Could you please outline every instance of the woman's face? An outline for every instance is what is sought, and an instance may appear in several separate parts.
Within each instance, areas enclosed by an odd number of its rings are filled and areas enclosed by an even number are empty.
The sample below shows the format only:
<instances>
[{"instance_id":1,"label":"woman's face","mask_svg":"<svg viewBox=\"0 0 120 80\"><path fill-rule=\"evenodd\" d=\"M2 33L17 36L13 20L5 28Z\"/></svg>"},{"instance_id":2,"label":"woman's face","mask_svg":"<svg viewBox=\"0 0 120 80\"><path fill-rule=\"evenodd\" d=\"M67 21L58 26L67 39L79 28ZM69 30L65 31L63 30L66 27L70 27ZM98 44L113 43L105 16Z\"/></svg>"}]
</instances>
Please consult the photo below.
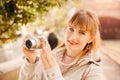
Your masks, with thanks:
<instances>
[{"instance_id":1,"label":"woman's face","mask_svg":"<svg viewBox=\"0 0 120 80\"><path fill-rule=\"evenodd\" d=\"M89 41L90 43L91 38L90 37L90 32L85 31L87 32L81 31L79 27L74 27L70 25L66 28L65 35L65 44L67 49L67 53L69 56L76 57L79 53L80 55L80 53L84 48Z\"/></svg>"}]
</instances>

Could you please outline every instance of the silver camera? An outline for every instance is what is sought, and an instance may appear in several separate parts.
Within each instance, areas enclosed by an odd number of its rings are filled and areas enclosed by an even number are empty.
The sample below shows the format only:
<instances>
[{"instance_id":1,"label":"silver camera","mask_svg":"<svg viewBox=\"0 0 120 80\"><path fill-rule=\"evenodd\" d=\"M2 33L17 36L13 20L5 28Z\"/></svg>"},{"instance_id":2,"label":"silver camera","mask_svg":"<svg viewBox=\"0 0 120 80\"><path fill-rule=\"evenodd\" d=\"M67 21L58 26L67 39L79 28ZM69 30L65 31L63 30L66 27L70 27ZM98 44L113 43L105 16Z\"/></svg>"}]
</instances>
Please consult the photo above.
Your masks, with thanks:
<instances>
[{"instance_id":1,"label":"silver camera","mask_svg":"<svg viewBox=\"0 0 120 80\"><path fill-rule=\"evenodd\" d=\"M43 37L41 36L36 36L34 37L33 37L27 40L25 44L28 49L32 50L36 49L40 49L44 47L45 45L45 41Z\"/></svg>"}]
</instances>

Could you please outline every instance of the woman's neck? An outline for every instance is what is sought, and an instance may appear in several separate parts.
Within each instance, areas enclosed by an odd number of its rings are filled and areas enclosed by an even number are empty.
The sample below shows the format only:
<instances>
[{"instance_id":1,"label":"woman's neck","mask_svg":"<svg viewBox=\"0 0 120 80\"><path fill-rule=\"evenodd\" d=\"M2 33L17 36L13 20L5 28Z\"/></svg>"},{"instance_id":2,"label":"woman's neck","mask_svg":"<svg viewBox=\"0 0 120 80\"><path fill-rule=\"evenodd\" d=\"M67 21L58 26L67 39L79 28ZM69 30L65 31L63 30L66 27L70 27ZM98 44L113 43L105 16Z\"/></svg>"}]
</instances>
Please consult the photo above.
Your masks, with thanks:
<instances>
[{"instance_id":1,"label":"woman's neck","mask_svg":"<svg viewBox=\"0 0 120 80\"><path fill-rule=\"evenodd\" d=\"M69 64L69 63L73 62L75 58L73 57L68 56L65 54L62 59L62 62Z\"/></svg>"}]
</instances>

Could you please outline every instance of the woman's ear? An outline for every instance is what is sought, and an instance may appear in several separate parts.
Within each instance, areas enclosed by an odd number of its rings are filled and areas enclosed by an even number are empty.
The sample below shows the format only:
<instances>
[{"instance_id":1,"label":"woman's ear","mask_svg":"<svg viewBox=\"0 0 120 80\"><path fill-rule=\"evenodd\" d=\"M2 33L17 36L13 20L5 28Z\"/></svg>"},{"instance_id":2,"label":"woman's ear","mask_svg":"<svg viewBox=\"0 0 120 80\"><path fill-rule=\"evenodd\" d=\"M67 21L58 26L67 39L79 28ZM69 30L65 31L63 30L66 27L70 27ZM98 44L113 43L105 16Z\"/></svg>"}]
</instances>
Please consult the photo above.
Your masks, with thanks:
<instances>
[{"instance_id":1,"label":"woman's ear","mask_svg":"<svg viewBox=\"0 0 120 80\"><path fill-rule=\"evenodd\" d=\"M92 38L89 42L88 40L88 43L92 43L93 42Z\"/></svg>"},{"instance_id":2,"label":"woman's ear","mask_svg":"<svg viewBox=\"0 0 120 80\"><path fill-rule=\"evenodd\" d=\"M94 39L92 35L90 39L88 42L88 43L92 43Z\"/></svg>"}]
</instances>

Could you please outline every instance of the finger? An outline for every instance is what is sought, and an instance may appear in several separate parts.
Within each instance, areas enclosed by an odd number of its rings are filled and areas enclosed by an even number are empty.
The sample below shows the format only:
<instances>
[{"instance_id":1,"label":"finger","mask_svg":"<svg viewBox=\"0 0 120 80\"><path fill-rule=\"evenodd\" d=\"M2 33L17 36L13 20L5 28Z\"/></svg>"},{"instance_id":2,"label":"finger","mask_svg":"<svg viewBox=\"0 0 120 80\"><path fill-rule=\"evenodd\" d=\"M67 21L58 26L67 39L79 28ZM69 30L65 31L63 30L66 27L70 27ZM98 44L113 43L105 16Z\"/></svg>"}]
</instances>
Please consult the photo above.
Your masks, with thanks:
<instances>
[{"instance_id":1,"label":"finger","mask_svg":"<svg viewBox=\"0 0 120 80\"><path fill-rule=\"evenodd\" d=\"M45 58L47 59L49 64L51 65L55 65L56 64L56 60L52 53L50 46L47 40L43 39L46 43L47 44L43 47L42 51L44 51L41 53L46 54L47 57Z\"/></svg>"},{"instance_id":2,"label":"finger","mask_svg":"<svg viewBox=\"0 0 120 80\"><path fill-rule=\"evenodd\" d=\"M51 51L51 48L46 38L44 38L46 45L42 48L47 48L48 51Z\"/></svg>"},{"instance_id":3,"label":"finger","mask_svg":"<svg viewBox=\"0 0 120 80\"><path fill-rule=\"evenodd\" d=\"M47 68L48 68L49 65L48 60L47 60L45 55L43 55L45 54L41 55L41 60L42 62L44 67Z\"/></svg>"},{"instance_id":4,"label":"finger","mask_svg":"<svg viewBox=\"0 0 120 80\"><path fill-rule=\"evenodd\" d=\"M52 54L52 58L54 62L57 62L56 57L56 55L54 54Z\"/></svg>"},{"instance_id":5,"label":"finger","mask_svg":"<svg viewBox=\"0 0 120 80\"><path fill-rule=\"evenodd\" d=\"M48 51L47 49L46 54L49 55L52 61L52 62L56 62L56 59L52 52L53 51Z\"/></svg>"},{"instance_id":6,"label":"finger","mask_svg":"<svg viewBox=\"0 0 120 80\"><path fill-rule=\"evenodd\" d=\"M53 56L52 52L49 46L49 44L47 43L46 46L43 49L46 54L47 55L49 56L48 58L51 64L53 64L53 63L57 63L56 58ZM49 57L51 57L49 58Z\"/></svg>"},{"instance_id":7,"label":"finger","mask_svg":"<svg viewBox=\"0 0 120 80\"><path fill-rule=\"evenodd\" d=\"M47 48L45 49L44 47L43 51L45 51L46 55L50 56L51 59L55 59L54 54L53 56L52 51L47 50Z\"/></svg>"},{"instance_id":8,"label":"finger","mask_svg":"<svg viewBox=\"0 0 120 80\"><path fill-rule=\"evenodd\" d=\"M51 67L54 63L50 55L51 54L49 54L44 50L40 51L42 52L41 55L43 56L44 55L45 56L47 61L48 61L48 62Z\"/></svg>"},{"instance_id":9,"label":"finger","mask_svg":"<svg viewBox=\"0 0 120 80\"><path fill-rule=\"evenodd\" d=\"M31 50L27 49L24 45L22 48L23 52L30 54L35 54L37 52L35 50Z\"/></svg>"},{"instance_id":10,"label":"finger","mask_svg":"<svg viewBox=\"0 0 120 80\"><path fill-rule=\"evenodd\" d=\"M45 45L47 46L43 47L43 51L47 54L45 55L52 56L52 52L49 46Z\"/></svg>"}]
</instances>

